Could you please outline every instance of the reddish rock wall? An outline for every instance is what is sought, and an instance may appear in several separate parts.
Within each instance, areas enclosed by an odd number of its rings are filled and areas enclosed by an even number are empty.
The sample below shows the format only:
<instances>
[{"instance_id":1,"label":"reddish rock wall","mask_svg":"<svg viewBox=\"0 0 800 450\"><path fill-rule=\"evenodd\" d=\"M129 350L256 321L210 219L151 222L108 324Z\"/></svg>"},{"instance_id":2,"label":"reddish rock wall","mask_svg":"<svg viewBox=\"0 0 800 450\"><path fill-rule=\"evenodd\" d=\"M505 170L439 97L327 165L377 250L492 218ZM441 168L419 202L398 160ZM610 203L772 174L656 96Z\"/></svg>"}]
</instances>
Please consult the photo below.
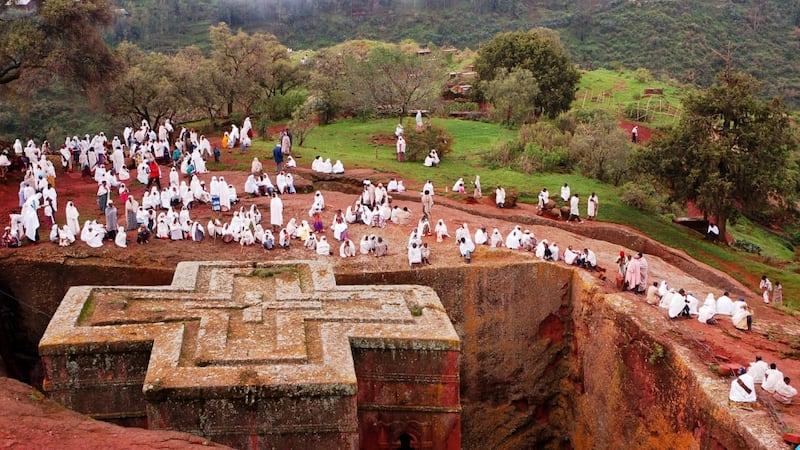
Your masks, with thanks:
<instances>
[{"instance_id":1,"label":"reddish rock wall","mask_svg":"<svg viewBox=\"0 0 800 450\"><path fill-rule=\"evenodd\" d=\"M685 448L738 449L777 448L773 430L758 438L728 406L726 385L708 377L706 367L692 363L692 354L654 332L654 328L636 320L635 311L617 297L600 293L587 273L547 263L523 263L504 266L475 266L434 270L417 270L375 274L337 273L338 284L393 283L423 284L432 287L439 295L462 341L462 436L464 449L503 448L569 448L584 449L607 448L654 448Z\"/></svg>"}]
</instances>

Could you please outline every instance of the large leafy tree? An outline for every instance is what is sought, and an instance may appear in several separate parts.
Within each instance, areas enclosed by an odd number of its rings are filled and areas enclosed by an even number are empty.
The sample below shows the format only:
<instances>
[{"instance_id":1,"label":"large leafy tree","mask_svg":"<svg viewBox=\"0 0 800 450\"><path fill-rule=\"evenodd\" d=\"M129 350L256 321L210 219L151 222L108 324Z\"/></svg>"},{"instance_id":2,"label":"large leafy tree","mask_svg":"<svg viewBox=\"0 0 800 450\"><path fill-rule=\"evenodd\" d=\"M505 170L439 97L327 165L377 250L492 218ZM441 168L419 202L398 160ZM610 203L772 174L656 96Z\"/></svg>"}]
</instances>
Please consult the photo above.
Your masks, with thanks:
<instances>
[{"instance_id":1,"label":"large leafy tree","mask_svg":"<svg viewBox=\"0 0 800 450\"><path fill-rule=\"evenodd\" d=\"M371 51L366 59L360 60L354 57L349 57L347 67L350 93L364 108L397 113L402 119L412 107L422 108L435 102L439 98L446 73L439 58L422 57L398 47L378 46Z\"/></svg>"},{"instance_id":2,"label":"large leafy tree","mask_svg":"<svg viewBox=\"0 0 800 450\"><path fill-rule=\"evenodd\" d=\"M793 188L791 181L795 172L789 157L795 143L786 110L779 100L764 101L759 98L761 87L759 82L750 75L727 70L717 76L717 82L709 88L689 95L684 103L685 111L679 124L667 134L652 141L642 154L643 169L660 177L672 190L674 199L681 201L693 201L705 213L715 217L721 233L725 232L727 220L737 207L750 208L783 202Z\"/></svg>"},{"instance_id":3,"label":"large leafy tree","mask_svg":"<svg viewBox=\"0 0 800 450\"><path fill-rule=\"evenodd\" d=\"M0 85L8 84L21 78L32 77L39 73L55 73L63 78L87 86L107 80L114 72L114 55L100 37L99 28L111 24L113 17L107 0L43 0L34 11L22 11L11 3L4 0L0 2Z\"/></svg>"},{"instance_id":4,"label":"large leafy tree","mask_svg":"<svg viewBox=\"0 0 800 450\"><path fill-rule=\"evenodd\" d=\"M174 67L173 58L157 52L143 52L133 44L125 42L118 46L123 75L111 85L105 97L105 107L110 114L124 123L136 123L145 118L153 127L163 119L172 117L185 106L185 98L179 94Z\"/></svg>"},{"instance_id":5,"label":"large leafy tree","mask_svg":"<svg viewBox=\"0 0 800 450\"><path fill-rule=\"evenodd\" d=\"M552 30L538 28L527 32L510 32L497 34L492 40L478 50L475 66L481 80L487 82L495 79L502 69L509 71L518 68L529 70L540 89L534 103L537 113L553 117L569 109L575 95L577 84L580 79L579 73L571 61L570 56L558 37Z\"/></svg>"},{"instance_id":6,"label":"large leafy tree","mask_svg":"<svg viewBox=\"0 0 800 450\"><path fill-rule=\"evenodd\" d=\"M235 35L224 22L210 28L212 47L212 59L216 69L213 84L218 93L225 100L228 116L232 113L236 105L240 106L248 115L254 103L261 98L284 94L302 81L303 72L289 61L287 48L278 42L274 35L257 33L252 35L239 30Z\"/></svg>"},{"instance_id":7,"label":"large leafy tree","mask_svg":"<svg viewBox=\"0 0 800 450\"><path fill-rule=\"evenodd\" d=\"M529 121L535 110L535 99L539 92L539 88L533 75L529 70L518 67L509 71L502 67L493 80L486 83L486 97L493 105L495 109L495 116L504 124L508 126L520 125Z\"/></svg>"}]
</instances>

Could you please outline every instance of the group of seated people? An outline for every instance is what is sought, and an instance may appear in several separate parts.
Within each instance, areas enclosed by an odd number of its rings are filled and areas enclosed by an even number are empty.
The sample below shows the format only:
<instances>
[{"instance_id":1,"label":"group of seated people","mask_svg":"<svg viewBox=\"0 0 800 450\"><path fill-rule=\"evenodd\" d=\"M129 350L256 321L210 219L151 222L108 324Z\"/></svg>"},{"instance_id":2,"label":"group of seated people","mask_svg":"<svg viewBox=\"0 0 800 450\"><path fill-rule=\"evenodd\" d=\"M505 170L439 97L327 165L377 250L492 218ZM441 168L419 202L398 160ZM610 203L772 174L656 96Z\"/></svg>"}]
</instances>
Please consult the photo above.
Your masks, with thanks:
<instances>
[{"instance_id":1,"label":"group of seated people","mask_svg":"<svg viewBox=\"0 0 800 450\"><path fill-rule=\"evenodd\" d=\"M316 156L311 165L311 169L316 172L328 174L340 174L344 173L344 168L342 162L338 159L336 163L332 164L330 158L323 160L322 156Z\"/></svg>"},{"instance_id":2,"label":"group of seated people","mask_svg":"<svg viewBox=\"0 0 800 450\"><path fill-rule=\"evenodd\" d=\"M791 379L783 374L777 367L776 363L767 364L758 354L755 361L750 363L747 369L741 368L738 373L738 376L732 381L729 395L729 399L734 402L751 403L757 401L757 395L756 384L760 384L763 391L771 395L774 400L784 404L791 404L794 398L797 394L797 389L790 385Z\"/></svg>"},{"instance_id":3,"label":"group of seated people","mask_svg":"<svg viewBox=\"0 0 800 450\"><path fill-rule=\"evenodd\" d=\"M681 289L676 290L669 287L666 281L662 279L661 283L655 282L647 288L646 299L647 304L656 305L666 310L669 319L675 319L683 317L696 317L699 322L710 325L717 324L717 316L729 316L736 329L746 331L752 331L752 309L746 302L744 296L739 296L737 302L731 299L729 292L725 291L719 298L715 298L713 294L709 292L701 306L698 298L694 296L692 292Z\"/></svg>"}]
</instances>

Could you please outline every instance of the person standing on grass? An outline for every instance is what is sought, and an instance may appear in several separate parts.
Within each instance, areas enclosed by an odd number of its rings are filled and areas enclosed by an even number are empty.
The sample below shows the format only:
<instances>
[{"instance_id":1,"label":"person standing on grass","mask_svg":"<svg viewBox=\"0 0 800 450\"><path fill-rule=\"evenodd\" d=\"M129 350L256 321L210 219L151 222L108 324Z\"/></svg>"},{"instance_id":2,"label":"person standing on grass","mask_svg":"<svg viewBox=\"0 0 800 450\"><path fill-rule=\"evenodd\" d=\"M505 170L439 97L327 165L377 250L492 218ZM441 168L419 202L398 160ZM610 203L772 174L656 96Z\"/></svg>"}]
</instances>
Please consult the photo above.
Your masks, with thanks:
<instances>
[{"instance_id":1,"label":"person standing on grass","mask_svg":"<svg viewBox=\"0 0 800 450\"><path fill-rule=\"evenodd\" d=\"M776 307L783 304L783 299L782 286L780 282L781 281L776 281L775 284L773 294L773 303Z\"/></svg>"},{"instance_id":2,"label":"person standing on grass","mask_svg":"<svg viewBox=\"0 0 800 450\"><path fill-rule=\"evenodd\" d=\"M765 304L770 304L770 293L772 292L773 288L771 281L768 279L767 275L762 275L762 277L759 286L762 292L762 298Z\"/></svg>"},{"instance_id":3,"label":"person standing on grass","mask_svg":"<svg viewBox=\"0 0 800 450\"><path fill-rule=\"evenodd\" d=\"M406 148L406 142L403 136L401 134L397 136L396 148L397 158L397 162L404 162L405 158Z\"/></svg>"},{"instance_id":4,"label":"person standing on grass","mask_svg":"<svg viewBox=\"0 0 800 450\"><path fill-rule=\"evenodd\" d=\"M595 192L592 192L588 200L587 205L587 216L588 220L595 221L597 214L599 205L599 201L597 196Z\"/></svg>"}]
</instances>

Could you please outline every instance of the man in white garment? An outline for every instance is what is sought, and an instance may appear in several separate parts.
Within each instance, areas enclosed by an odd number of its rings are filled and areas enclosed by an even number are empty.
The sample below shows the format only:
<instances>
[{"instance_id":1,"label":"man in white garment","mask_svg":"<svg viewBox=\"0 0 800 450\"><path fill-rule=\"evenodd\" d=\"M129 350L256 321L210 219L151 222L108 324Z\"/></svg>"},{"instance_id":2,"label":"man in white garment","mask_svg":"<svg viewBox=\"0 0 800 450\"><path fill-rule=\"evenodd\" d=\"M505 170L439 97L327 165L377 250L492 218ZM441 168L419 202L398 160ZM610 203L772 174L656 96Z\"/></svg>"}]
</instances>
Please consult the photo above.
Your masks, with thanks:
<instances>
[{"instance_id":1,"label":"man in white garment","mask_svg":"<svg viewBox=\"0 0 800 450\"><path fill-rule=\"evenodd\" d=\"M733 314L733 301L729 296L729 292L725 291L722 296L717 299L716 313L722 315L727 315L729 316Z\"/></svg>"},{"instance_id":2,"label":"man in white garment","mask_svg":"<svg viewBox=\"0 0 800 450\"><path fill-rule=\"evenodd\" d=\"M732 381L729 395L729 399L734 402L751 403L755 402L757 399L757 395L755 389L755 384L752 376L747 373L743 367L739 372L739 376Z\"/></svg>"},{"instance_id":3,"label":"man in white garment","mask_svg":"<svg viewBox=\"0 0 800 450\"><path fill-rule=\"evenodd\" d=\"M578 223L584 223L580 217L579 210L579 197L577 193L570 198L570 213L567 221L570 222L574 220L578 220Z\"/></svg>"},{"instance_id":4,"label":"man in white garment","mask_svg":"<svg viewBox=\"0 0 800 450\"><path fill-rule=\"evenodd\" d=\"M790 385L790 381L791 381L789 377L784 377L783 380L779 381L774 393L774 398L778 401L784 404L791 404L793 399L797 394L797 389Z\"/></svg>"},{"instance_id":5,"label":"man in white garment","mask_svg":"<svg viewBox=\"0 0 800 450\"><path fill-rule=\"evenodd\" d=\"M762 384L764 380L766 372L769 368L768 364L764 361L763 361L761 356L757 355L754 362L749 363L748 373L753 377L755 383Z\"/></svg>"},{"instance_id":6,"label":"man in white garment","mask_svg":"<svg viewBox=\"0 0 800 450\"><path fill-rule=\"evenodd\" d=\"M281 198L276 194L278 193L274 193L270 202L270 223L274 230L278 230L282 227L283 221L283 204Z\"/></svg>"},{"instance_id":7,"label":"man in white garment","mask_svg":"<svg viewBox=\"0 0 800 450\"><path fill-rule=\"evenodd\" d=\"M764 380L762 383L762 388L770 393L774 393L779 381L783 381L784 375L781 371L777 369L776 363L771 363L769 369L766 370L764 376Z\"/></svg>"},{"instance_id":8,"label":"man in white garment","mask_svg":"<svg viewBox=\"0 0 800 450\"><path fill-rule=\"evenodd\" d=\"M565 203L569 201L571 196L570 188L567 183L564 183L564 184L561 188L560 196Z\"/></svg>"}]
</instances>

